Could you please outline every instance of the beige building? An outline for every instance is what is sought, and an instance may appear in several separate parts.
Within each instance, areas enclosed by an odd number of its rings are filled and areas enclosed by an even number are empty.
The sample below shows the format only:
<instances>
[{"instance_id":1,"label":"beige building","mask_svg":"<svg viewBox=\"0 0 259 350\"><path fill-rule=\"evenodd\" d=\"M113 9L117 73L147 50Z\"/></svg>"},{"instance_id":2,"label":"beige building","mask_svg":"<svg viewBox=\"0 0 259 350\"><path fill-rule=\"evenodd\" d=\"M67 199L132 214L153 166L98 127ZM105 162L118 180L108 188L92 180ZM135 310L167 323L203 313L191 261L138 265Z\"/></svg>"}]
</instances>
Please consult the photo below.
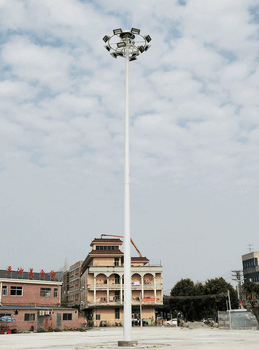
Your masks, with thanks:
<instances>
[{"instance_id":1,"label":"beige building","mask_svg":"<svg viewBox=\"0 0 259 350\"><path fill-rule=\"evenodd\" d=\"M121 249L123 242L119 239L96 238L91 243L92 250L87 256L82 265L81 284L81 310L84 310L89 321L92 321L96 327L102 324L113 325L123 324L123 314L124 280L123 253ZM139 253L140 256L131 258L132 266L131 265L132 286L132 319L140 319L142 313L142 318L150 324L155 321L155 305L163 305L162 269L161 265L157 266L151 266L148 259Z\"/></svg>"},{"instance_id":2,"label":"beige building","mask_svg":"<svg viewBox=\"0 0 259 350\"><path fill-rule=\"evenodd\" d=\"M255 283L259 283L259 267L258 263L259 259L259 252L251 252L242 256L243 272L244 278L244 282L246 282L251 281Z\"/></svg>"}]
</instances>

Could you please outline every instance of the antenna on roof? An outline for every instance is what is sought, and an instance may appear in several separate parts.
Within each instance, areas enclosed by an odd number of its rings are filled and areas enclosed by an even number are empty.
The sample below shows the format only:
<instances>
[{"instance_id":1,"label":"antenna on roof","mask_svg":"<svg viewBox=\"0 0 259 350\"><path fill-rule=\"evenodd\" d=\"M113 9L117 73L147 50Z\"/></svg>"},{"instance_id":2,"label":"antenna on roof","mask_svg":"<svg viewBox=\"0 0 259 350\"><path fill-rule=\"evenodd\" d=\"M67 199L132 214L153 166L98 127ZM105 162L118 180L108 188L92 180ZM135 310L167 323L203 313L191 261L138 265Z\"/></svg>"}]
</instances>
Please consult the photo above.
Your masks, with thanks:
<instances>
[{"instance_id":1,"label":"antenna on roof","mask_svg":"<svg viewBox=\"0 0 259 350\"><path fill-rule=\"evenodd\" d=\"M252 252L253 250L253 244L248 244L248 248L249 252Z\"/></svg>"}]
</instances>

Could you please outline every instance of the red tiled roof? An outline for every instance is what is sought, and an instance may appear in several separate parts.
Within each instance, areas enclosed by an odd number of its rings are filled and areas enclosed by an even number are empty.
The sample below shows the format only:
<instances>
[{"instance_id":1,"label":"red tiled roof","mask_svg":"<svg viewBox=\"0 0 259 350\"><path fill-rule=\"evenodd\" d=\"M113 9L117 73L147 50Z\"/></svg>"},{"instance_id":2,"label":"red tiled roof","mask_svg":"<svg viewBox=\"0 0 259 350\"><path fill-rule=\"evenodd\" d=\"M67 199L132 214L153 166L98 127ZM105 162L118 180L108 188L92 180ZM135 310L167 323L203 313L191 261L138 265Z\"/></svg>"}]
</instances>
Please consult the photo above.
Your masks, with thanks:
<instances>
[{"instance_id":1,"label":"red tiled roof","mask_svg":"<svg viewBox=\"0 0 259 350\"><path fill-rule=\"evenodd\" d=\"M123 252L119 250L92 250L89 254L89 256L93 256L98 255L98 256L103 255L107 256L108 255L112 255L110 256L116 255L116 256L118 255L123 256Z\"/></svg>"},{"instance_id":2,"label":"red tiled roof","mask_svg":"<svg viewBox=\"0 0 259 350\"><path fill-rule=\"evenodd\" d=\"M148 261L150 260L145 257L131 257L131 261L134 262L150 262Z\"/></svg>"},{"instance_id":3,"label":"red tiled roof","mask_svg":"<svg viewBox=\"0 0 259 350\"><path fill-rule=\"evenodd\" d=\"M119 245L123 243L123 241L119 239L112 239L96 238L91 242L90 246L92 246L94 244L99 243L106 244L115 243L119 244Z\"/></svg>"}]
</instances>

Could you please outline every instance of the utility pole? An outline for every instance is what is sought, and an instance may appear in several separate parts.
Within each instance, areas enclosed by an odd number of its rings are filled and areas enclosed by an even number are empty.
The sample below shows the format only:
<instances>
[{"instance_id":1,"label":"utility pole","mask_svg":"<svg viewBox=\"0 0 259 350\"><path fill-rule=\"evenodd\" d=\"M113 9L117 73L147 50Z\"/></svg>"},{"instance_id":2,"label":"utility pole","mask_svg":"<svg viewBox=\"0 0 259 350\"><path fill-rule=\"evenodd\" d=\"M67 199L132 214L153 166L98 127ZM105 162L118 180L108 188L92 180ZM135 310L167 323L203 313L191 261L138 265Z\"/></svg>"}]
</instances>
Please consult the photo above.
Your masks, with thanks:
<instances>
[{"instance_id":1,"label":"utility pole","mask_svg":"<svg viewBox=\"0 0 259 350\"><path fill-rule=\"evenodd\" d=\"M232 277L234 277L231 279L237 282L237 286L238 300L240 300L240 294L242 281L243 279L242 274L242 270L232 270L231 272L233 273Z\"/></svg>"}]
</instances>

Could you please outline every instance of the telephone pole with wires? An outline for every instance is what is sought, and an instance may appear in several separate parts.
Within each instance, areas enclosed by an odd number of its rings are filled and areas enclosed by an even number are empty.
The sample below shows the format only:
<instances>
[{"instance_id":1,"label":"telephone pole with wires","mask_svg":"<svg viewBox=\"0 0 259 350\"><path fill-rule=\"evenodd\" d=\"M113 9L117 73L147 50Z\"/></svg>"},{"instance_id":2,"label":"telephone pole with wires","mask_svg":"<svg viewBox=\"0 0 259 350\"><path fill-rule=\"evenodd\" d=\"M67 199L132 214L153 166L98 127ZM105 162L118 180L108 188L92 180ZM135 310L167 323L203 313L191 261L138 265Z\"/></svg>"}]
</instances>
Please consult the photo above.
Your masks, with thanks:
<instances>
[{"instance_id":1,"label":"telephone pole with wires","mask_svg":"<svg viewBox=\"0 0 259 350\"><path fill-rule=\"evenodd\" d=\"M236 281L237 282L237 286L238 300L240 300L240 296L241 286L243 281L243 277L242 270L234 270L230 271L234 274L232 274L232 280Z\"/></svg>"}]
</instances>

